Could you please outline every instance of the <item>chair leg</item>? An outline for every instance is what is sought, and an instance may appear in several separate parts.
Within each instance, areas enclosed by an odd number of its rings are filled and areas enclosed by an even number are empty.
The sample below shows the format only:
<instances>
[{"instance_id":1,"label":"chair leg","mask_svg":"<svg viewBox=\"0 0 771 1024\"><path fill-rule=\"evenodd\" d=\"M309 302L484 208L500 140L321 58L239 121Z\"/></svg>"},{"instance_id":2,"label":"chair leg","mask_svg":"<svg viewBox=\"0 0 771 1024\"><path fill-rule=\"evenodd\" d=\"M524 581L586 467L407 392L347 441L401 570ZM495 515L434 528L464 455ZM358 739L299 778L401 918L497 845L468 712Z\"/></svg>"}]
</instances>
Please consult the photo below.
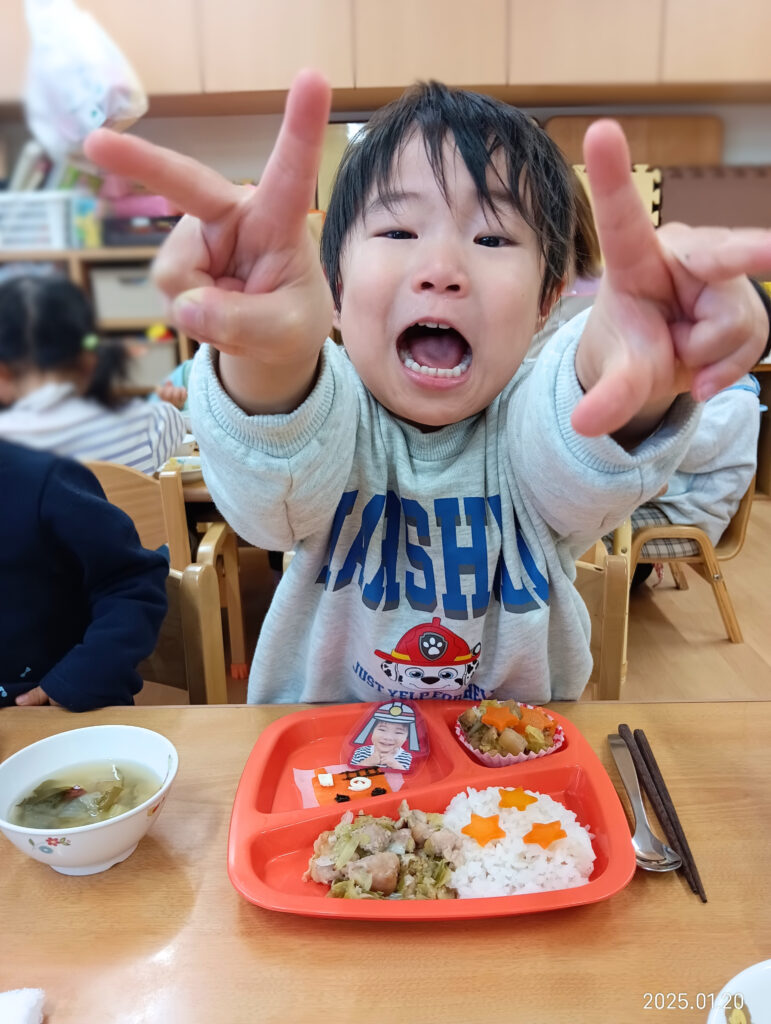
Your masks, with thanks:
<instances>
[{"instance_id":1,"label":"chair leg","mask_svg":"<svg viewBox=\"0 0 771 1024\"><path fill-rule=\"evenodd\" d=\"M743 636L723 577L717 560L712 552L702 548L703 557L708 576L729 640L733 643L743 643Z\"/></svg>"},{"instance_id":2,"label":"chair leg","mask_svg":"<svg viewBox=\"0 0 771 1024\"><path fill-rule=\"evenodd\" d=\"M688 590L689 586L687 578L681 563L676 561L670 561L669 565L676 589L681 590Z\"/></svg>"},{"instance_id":3,"label":"chair leg","mask_svg":"<svg viewBox=\"0 0 771 1024\"><path fill-rule=\"evenodd\" d=\"M231 676L236 679L246 679L248 674L245 643L242 603L240 589L237 543L237 535L231 531L223 547L223 577L225 586L227 615L231 661Z\"/></svg>"}]
</instances>

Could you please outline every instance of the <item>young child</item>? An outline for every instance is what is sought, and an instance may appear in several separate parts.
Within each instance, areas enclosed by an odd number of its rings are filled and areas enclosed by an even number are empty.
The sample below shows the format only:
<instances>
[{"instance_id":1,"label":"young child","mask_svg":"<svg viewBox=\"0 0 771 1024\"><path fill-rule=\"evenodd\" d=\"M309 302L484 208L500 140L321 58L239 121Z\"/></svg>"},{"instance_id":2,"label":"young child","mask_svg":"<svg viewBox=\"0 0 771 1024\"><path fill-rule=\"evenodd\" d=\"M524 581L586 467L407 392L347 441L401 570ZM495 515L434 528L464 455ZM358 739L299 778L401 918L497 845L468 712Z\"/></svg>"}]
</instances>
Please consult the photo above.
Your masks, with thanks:
<instances>
[{"instance_id":1,"label":"young child","mask_svg":"<svg viewBox=\"0 0 771 1024\"><path fill-rule=\"evenodd\" d=\"M637 508L631 516L633 530L668 523L695 526L705 531L714 546L718 543L755 474L761 411L759 399L760 385L754 376L746 375L737 383L721 391L705 403L698 426L682 459L663 492ZM653 558L673 553L673 543L683 556L699 553L695 541L682 540L654 540L643 546L642 555ZM639 587L653 570L653 563L640 562L635 569L632 586Z\"/></svg>"},{"instance_id":2,"label":"young child","mask_svg":"<svg viewBox=\"0 0 771 1024\"><path fill-rule=\"evenodd\" d=\"M0 706L56 703L76 712L114 704L133 704L133 696L143 685L135 666L153 650L166 610L167 558L142 548L130 518L107 501L94 475L79 463L0 440L0 475L6 495L0 506L0 532L4 540L0 553Z\"/></svg>"},{"instance_id":3,"label":"young child","mask_svg":"<svg viewBox=\"0 0 771 1024\"><path fill-rule=\"evenodd\" d=\"M121 463L150 474L159 469L181 443L185 430L182 414L169 403L150 404L140 399L121 401L114 395L114 385L126 366L123 349L98 343L92 308L84 292L65 278L52 275L21 275L0 284L0 438L85 461L98 460Z\"/></svg>"},{"instance_id":4,"label":"young child","mask_svg":"<svg viewBox=\"0 0 771 1024\"><path fill-rule=\"evenodd\" d=\"M90 158L168 196L189 213L162 250L155 270L181 328L207 344L195 359L191 406L208 485L225 517L239 533L262 547L297 550L264 622L251 672L248 699L253 702L509 697L535 702L579 697L590 673L588 615L572 583L576 556L662 486L676 466L698 418L697 403L745 371L760 353L769 327L761 304L744 275L771 263L771 233L692 231L682 226L655 233L630 179L628 151L619 127L604 121L589 131L585 147L606 269L592 310L568 323L535 362L519 369L533 335L546 318L568 272L574 223L570 171L548 137L525 115L492 99L431 84L413 90L369 120L343 160L325 223L321 255L346 351L324 341L333 310L306 226L329 107L328 86L308 71L294 82L277 145L257 190L244 191L192 161L135 139L98 132L87 143Z\"/></svg>"}]
</instances>

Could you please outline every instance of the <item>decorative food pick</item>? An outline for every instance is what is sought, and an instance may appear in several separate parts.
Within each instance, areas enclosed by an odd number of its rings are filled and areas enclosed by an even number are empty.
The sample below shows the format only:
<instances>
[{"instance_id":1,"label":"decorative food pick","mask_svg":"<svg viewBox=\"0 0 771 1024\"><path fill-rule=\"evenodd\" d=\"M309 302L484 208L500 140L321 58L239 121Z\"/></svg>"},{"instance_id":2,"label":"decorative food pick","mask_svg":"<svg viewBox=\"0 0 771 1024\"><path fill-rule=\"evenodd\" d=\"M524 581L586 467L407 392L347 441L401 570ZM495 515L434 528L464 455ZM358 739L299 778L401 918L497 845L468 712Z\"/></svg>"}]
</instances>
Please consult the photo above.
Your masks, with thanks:
<instances>
[{"instance_id":1,"label":"decorative food pick","mask_svg":"<svg viewBox=\"0 0 771 1024\"><path fill-rule=\"evenodd\" d=\"M428 736L419 711L413 703L402 700L394 700L378 705L369 705L367 712L347 741L343 756L351 767L369 767L406 773L416 768L428 754Z\"/></svg>"},{"instance_id":2,"label":"decorative food pick","mask_svg":"<svg viewBox=\"0 0 771 1024\"><path fill-rule=\"evenodd\" d=\"M544 850L553 842L561 838L566 838L566 833L561 826L559 820L546 823L537 823L533 824L532 830L523 837L523 842L530 844L539 844Z\"/></svg>"},{"instance_id":3,"label":"decorative food pick","mask_svg":"<svg viewBox=\"0 0 771 1024\"><path fill-rule=\"evenodd\" d=\"M472 813L470 823L461 829L461 832L473 839L481 846L485 846L494 839L505 838L506 832L499 827L499 815L494 815L487 817L482 816Z\"/></svg>"},{"instance_id":4,"label":"decorative food pick","mask_svg":"<svg viewBox=\"0 0 771 1024\"><path fill-rule=\"evenodd\" d=\"M484 724L492 726L500 732L509 727L516 729L520 723L520 717L509 708L504 705L490 705L485 710L480 719Z\"/></svg>"},{"instance_id":5,"label":"decorative food pick","mask_svg":"<svg viewBox=\"0 0 771 1024\"><path fill-rule=\"evenodd\" d=\"M499 802L499 806L503 808L513 807L520 811L524 811L530 804L537 802L537 797L530 795L520 786L515 789L499 789L500 798Z\"/></svg>"},{"instance_id":6,"label":"decorative food pick","mask_svg":"<svg viewBox=\"0 0 771 1024\"><path fill-rule=\"evenodd\" d=\"M343 771L331 771L326 768L319 768L311 772L301 773L311 777L299 787L303 793L303 787L310 788L313 798L303 806L322 806L332 803L347 802L351 800L383 795L392 791L387 779L380 769L373 767L350 769L343 765Z\"/></svg>"}]
</instances>

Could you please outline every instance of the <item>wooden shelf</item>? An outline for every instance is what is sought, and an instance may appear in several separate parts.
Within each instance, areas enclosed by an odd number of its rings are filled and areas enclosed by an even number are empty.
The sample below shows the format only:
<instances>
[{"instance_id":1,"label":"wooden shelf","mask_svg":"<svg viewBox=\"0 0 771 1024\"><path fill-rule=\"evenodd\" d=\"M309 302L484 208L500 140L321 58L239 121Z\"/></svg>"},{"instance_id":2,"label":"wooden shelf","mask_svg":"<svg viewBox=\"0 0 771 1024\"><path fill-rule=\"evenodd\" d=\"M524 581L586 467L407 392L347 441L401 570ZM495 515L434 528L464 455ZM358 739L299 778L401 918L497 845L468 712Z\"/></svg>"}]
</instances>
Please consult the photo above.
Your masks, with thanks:
<instances>
[{"instance_id":1,"label":"wooden shelf","mask_svg":"<svg viewBox=\"0 0 771 1024\"><path fill-rule=\"evenodd\" d=\"M124 331L128 332L145 331L150 327L163 322L157 319L142 317L130 318L100 318L97 322L97 326L98 330L106 332L115 332Z\"/></svg>"},{"instance_id":2,"label":"wooden shelf","mask_svg":"<svg viewBox=\"0 0 771 1024\"><path fill-rule=\"evenodd\" d=\"M14 250L0 249L0 262L67 262L71 260L77 260L84 263L115 262L141 262L152 261L158 250L158 246L117 246L91 249L36 249Z\"/></svg>"}]
</instances>

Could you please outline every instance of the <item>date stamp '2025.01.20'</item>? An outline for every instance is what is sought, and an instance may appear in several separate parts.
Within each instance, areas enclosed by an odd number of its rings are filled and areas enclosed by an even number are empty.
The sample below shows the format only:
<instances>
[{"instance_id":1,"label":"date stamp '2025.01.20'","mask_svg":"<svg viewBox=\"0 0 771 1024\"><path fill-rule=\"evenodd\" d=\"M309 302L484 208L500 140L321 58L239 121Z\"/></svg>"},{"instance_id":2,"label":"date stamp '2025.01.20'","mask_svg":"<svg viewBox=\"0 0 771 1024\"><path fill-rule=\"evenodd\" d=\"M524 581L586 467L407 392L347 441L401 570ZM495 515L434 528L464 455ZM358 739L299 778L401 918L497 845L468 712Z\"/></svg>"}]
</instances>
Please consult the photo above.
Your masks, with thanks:
<instances>
[{"instance_id":1,"label":"date stamp '2025.01.20'","mask_svg":"<svg viewBox=\"0 0 771 1024\"><path fill-rule=\"evenodd\" d=\"M749 1008L745 1004L743 993L675 992L644 992L643 997L643 1009L654 1011L659 1010L701 1010L724 1009L726 1024L752 1024Z\"/></svg>"}]
</instances>

